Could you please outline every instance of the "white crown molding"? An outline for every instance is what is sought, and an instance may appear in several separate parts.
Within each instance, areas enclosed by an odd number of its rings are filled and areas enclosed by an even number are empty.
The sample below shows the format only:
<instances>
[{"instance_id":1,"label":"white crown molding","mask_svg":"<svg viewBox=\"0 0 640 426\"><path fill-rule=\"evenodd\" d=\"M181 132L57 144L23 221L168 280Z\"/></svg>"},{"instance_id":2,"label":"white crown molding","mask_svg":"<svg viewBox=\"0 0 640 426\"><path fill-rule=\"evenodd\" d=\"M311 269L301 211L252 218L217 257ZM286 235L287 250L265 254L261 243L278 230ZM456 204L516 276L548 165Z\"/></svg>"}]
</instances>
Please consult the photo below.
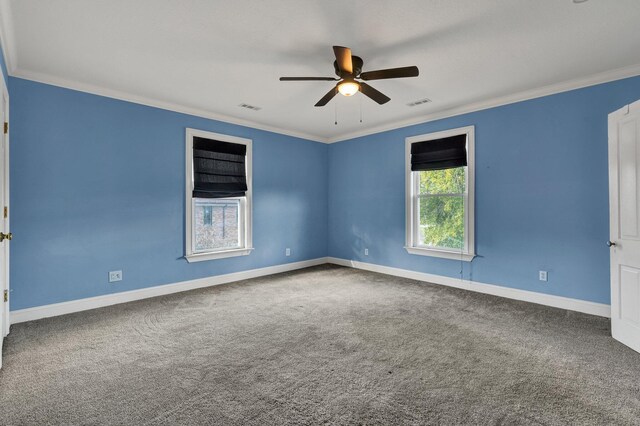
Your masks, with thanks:
<instances>
[{"instance_id":1,"label":"white crown molding","mask_svg":"<svg viewBox=\"0 0 640 426\"><path fill-rule=\"evenodd\" d=\"M533 99L582 88L632 77L640 76L640 64L633 65L520 92L510 95L502 96L439 111L420 117L396 121L333 137L325 137L273 126L221 114L210 111L137 95L89 84L81 83L41 73L19 69L14 33L10 0L0 0L0 45L3 50L9 75L42 83L107 97L190 115L239 125L327 144L345 141L356 138L460 115Z\"/></svg>"},{"instance_id":2,"label":"white crown molding","mask_svg":"<svg viewBox=\"0 0 640 426\"><path fill-rule=\"evenodd\" d=\"M40 73L17 69L10 72L12 76L42 83L130 102L194 116L216 120L280 134L291 136L322 143L334 143L414 125L426 123L442 119L538 98L627 78L640 76L640 64L630 66L585 77L512 94L432 113L425 116L398 121L355 132L349 133L332 138L328 138L287 129L270 126L255 122L224 115L201 109L193 108L173 103L131 94L124 92L72 81Z\"/></svg>"},{"instance_id":3,"label":"white crown molding","mask_svg":"<svg viewBox=\"0 0 640 426\"><path fill-rule=\"evenodd\" d=\"M32 71L18 69L17 54L14 33L10 0L0 0L0 45L3 51L8 73L11 76L69 89L148 106L198 117L210 119L270 132L322 143L327 143L328 139L323 137L302 132L267 125L250 120L242 119L202 109L190 107L174 103L132 94L95 85L87 84Z\"/></svg>"},{"instance_id":4,"label":"white crown molding","mask_svg":"<svg viewBox=\"0 0 640 426\"><path fill-rule=\"evenodd\" d=\"M272 266L244 271L169 284L87 298L17 310L10 312L10 322L13 324L93 309L139 300L223 284L291 271L327 263L327 258L318 258L310 260Z\"/></svg>"},{"instance_id":5,"label":"white crown molding","mask_svg":"<svg viewBox=\"0 0 640 426\"><path fill-rule=\"evenodd\" d=\"M0 45L4 54L5 61L9 75L12 75L17 66L17 58L14 37L14 33L10 0L0 0Z\"/></svg>"},{"instance_id":6,"label":"white crown molding","mask_svg":"<svg viewBox=\"0 0 640 426\"><path fill-rule=\"evenodd\" d=\"M326 143L334 143L414 125L421 124L438 120L524 101L587 87L632 77L640 75L640 63L630 66L588 76L521 92L510 95L498 97L470 104L435 112L419 118L414 118L398 121L327 139Z\"/></svg>"},{"instance_id":7,"label":"white crown molding","mask_svg":"<svg viewBox=\"0 0 640 426\"><path fill-rule=\"evenodd\" d=\"M369 263L338 258L329 257L328 262L338 265L380 273L420 281L453 287L485 294L542 305L610 318L611 314L610 305L534 292L496 285L483 283L437 275L390 267Z\"/></svg>"},{"instance_id":8,"label":"white crown molding","mask_svg":"<svg viewBox=\"0 0 640 426\"><path fill-rule=\"evenodd\" d=\"M326 143L327 139L318 136L300 132L267 125L252 121L229 116L197 108L190 107L174 103L137 95L89 84L77 82L41 73L17 69L10 74L15 77L59 87L120 100L198 117L210 119L251 128L308 140L315 142Z\"/></svg>"}]
</instances>

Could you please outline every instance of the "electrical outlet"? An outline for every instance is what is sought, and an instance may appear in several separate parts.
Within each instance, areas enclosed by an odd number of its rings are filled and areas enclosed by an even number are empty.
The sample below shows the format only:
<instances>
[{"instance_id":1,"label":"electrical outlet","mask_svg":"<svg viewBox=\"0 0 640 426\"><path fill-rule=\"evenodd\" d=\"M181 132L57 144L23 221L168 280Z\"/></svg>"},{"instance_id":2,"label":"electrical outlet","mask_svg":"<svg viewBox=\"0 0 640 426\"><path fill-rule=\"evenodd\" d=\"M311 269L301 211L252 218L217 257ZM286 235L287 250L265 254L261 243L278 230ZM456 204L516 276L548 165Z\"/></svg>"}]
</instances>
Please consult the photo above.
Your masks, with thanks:
<instances>
[{"instance_id":1,"label":"electrical outlet","mask_svg":"<svg viewBox=\"0 0 640 426\"><path fill-rule=\"evenodd\" d=\"M110 271L109 274L109 282L113 282L122 281L123 277L122 279L123 275L122 270L119 270L115 271Z\"/></svg>"},{"instance_id":2,"label":"electrical outlet","mask_svg":"<svg viewBox=\"0 0 640 426\"><path fill-rule=\"evenodd\" d=\"M365 248L364 253L365 256L368 256L369 255L369 251L368 248Z\"/></svg>"},{"instance_id":3,"label":"electrical outlet","mask_svg":"<svg viewBox=\"0 0 640 426\"><path fill-rule=\"evenodd\" d=\"M547 271L539 271L539 280L542 281L546 282L548 279Z\"/></svg>"},{"instance_id":4,"label":"electrical outlet","mask_svg":"<svg viewBox=\"0 0 640 426\"><path fill-rule=\"evenodd\" d=\"M286 248L285 253L286 256L290 256L291 254L291 250L290 248Z\"/></svg>"}]
</instances>

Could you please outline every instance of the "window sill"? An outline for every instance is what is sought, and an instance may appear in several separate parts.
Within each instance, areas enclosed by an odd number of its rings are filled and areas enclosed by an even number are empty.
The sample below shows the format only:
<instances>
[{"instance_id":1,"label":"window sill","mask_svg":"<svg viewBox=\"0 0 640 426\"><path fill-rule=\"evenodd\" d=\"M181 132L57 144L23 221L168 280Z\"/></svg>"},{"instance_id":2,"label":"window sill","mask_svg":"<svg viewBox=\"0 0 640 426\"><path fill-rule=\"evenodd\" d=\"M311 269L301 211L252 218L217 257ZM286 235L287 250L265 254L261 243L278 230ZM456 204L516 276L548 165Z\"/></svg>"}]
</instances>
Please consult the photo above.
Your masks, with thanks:
<instances>
[{"instance_id":1,"label":"window sill","mask_svg":"<svg viewBox=\"0 0 640 426\"><path fill-rule=\"evenodd\" d=\"M250 254L254 249L252 248L242 248L240 249L236 249L221 251L202 253L185 255L185 259L190 263L211 260L233 257L240 256L245 256Z\"/></svg>"},{"instance_id":2,"label":"window sill","mask_svg":"<svg viewBox=\"0 0 640 426\"><path fill-rule=\"evenodd\" d=\"M441 250L427 248L417 247L405 247L408 253L418 255L436 257L457 260L467 261L468 262L472 261L476 254L468 253L464 253Z\"/></svg>"}]
</instances>

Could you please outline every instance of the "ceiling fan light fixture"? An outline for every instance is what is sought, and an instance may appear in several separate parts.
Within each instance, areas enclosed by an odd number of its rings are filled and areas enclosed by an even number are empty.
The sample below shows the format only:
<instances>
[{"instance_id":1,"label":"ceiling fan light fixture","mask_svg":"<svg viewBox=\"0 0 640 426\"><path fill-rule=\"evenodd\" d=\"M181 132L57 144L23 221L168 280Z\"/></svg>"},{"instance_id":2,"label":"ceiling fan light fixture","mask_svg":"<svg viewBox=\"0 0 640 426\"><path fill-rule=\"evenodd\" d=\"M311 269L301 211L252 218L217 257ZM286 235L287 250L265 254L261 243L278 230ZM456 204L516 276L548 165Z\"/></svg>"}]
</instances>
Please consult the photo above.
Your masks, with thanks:
<instances>
[{"instance_id":1,"label":"ceiling fan light fixture","mask_svg":"<svg viewBox=\"0 0 640 426\"><path fill-rule=\"evenodd\" d=\"M344 96L348 96L346 97L352 96L359 91L360 87L360 86L357 82L348 80L341 82L338 86L338 91Z\"/></svg>"}]
</instances>

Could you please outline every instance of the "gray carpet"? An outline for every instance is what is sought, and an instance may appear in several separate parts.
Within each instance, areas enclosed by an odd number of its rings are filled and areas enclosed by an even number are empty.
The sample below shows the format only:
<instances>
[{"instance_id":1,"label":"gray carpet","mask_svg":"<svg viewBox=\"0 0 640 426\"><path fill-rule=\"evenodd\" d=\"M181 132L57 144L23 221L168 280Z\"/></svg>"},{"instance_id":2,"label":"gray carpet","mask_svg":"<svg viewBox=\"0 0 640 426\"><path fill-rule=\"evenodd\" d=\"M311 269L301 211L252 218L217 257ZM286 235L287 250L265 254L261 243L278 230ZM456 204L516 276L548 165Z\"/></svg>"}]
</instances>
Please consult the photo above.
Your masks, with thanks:
<instances>
[{"instance_id":1,"label":"gray carpet","mask_svg":"<svg viewBox=\"0 0 640 426\"><path fill-rule=\"evenodd\" d=\"M60 424L222 424L226 425L349 424L640 424L640 356L610 338L607 319L330 265L44 320L15 325L5 342L4 367L0 372L0 423L15 425Z\"/></svg>"}]
</instances>

